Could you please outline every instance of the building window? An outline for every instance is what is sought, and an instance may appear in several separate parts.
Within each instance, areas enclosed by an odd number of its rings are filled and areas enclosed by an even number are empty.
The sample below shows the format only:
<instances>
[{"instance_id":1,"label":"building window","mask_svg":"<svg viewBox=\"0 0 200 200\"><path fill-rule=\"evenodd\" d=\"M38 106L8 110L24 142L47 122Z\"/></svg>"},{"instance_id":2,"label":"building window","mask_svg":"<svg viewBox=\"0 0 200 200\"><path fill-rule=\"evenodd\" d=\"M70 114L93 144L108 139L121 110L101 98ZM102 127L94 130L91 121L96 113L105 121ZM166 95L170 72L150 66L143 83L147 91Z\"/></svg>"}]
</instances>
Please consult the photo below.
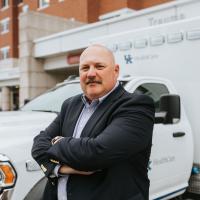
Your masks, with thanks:
<instances>
[{"instance_id":1,"label":"building window","mask_svg":"<svg viewBox=\"0 0 200 200\"><path fill-rule=\"evenodd\" d=\"M5 34L5 33L9 32L9 18L6 18L0 21L0 32L1 34Z\"/></svg>"},{"instance_id":2,"label":"building window","mask_svg":"<svg viewBox=\"0 0 200 200\"><path fill-rule=\"evenodd\" d=\"M9 58L9 46L5 47L4 47L0 49L1 56L0 54L1 61L2 60Z\"/></svg>"},{"instance_id":3,"label":"building window","mask_svg":"<svg viewBox=\"0 0 200 200\"><path fill-rule=\"evenodd\" d=\"M9 3L9 0L2 0L2 8L4 8L8 7Z\"/></svg>"},{"instance_id":4,"label":"building window","mask_svg":"<svg viewBox=\"0 0 200 200\"><path fill-rule=\"evenodd\" d=\"M50 0L39 0L39 8L44 8L49 6L49 4Z\"/></svg>"}]
</instances>

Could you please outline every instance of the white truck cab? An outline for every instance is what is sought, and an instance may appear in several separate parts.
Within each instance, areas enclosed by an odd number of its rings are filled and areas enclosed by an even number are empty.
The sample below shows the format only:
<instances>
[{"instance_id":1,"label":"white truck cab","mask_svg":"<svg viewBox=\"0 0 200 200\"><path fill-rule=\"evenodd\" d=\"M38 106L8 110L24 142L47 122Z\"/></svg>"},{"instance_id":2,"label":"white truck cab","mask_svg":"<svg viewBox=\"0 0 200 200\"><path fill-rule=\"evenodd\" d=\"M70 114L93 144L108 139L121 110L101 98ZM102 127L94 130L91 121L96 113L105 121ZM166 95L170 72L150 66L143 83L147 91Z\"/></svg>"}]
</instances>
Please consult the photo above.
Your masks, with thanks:
<instances>
[{"instance_id":1,"label":"white truck cab","mask_svg":"<svg viewBox=\"0 0 200 200\"><path fill-rule=\"evenodd\" d=\"M181 98L181 101L185 109L186 115L191 125L194 142L193 168L188 191L198 196L197 199L200 199L200 133L199 135L200 125L199 121L200 117L200 93L199 95L200 81L199 77L200 71L200 61L199 57L200 47L200 16L157 26L144 28L111 35L92 39L90 43L97 43L105 45L113 51L116 61L121 67L121 75L147 76L162 77L171 80ZM171 151L182 154L183 161L187 156L187 152L182 153L178 145ZM180 164L179 168L180 172L184 173L183 166ZM191 158L184 165L190 165ZM178 174L174 167L176 174Z\"/></svg>"},{"instance_id":2,"label":"white truck cab","mask_svg":"<svg viewBox=\"0 0 200 200\"><path fill-rule=\"evenodd\" d=\"M59 112L62 103L65 99L77 94L81 93L79 80L68 80L63 83L57 85L56 87L26 104L20 111L10 112L4 112L0 113L0 173L0 179L1 197L2 199L7 197L12 200L18 200L23 199L30 200L41 199L42 194L44 187L46 181L39 167L31 157L31 148L33 141L33 137L46 127L56 117L56 113ZM149 164L149 177L151 182L150 187L150 199L169 199L184 192L187 186L193 162L193 149L192 132L180 99L175 89L171 83L165 79L149 77L129 77L121 79L121 81L129 92L143 93L152 97L155 103L156 109L156 123L154 129L152 152ZM6 165L3 159L3 155L11 165L10 171L15 172L13 176L13 185L8 188L5 187L9 176L7 172L2 166Z\"/></svg>"},{"instance_id":3,"label":"white truck cab","mask_svg":"<svg viewBox=\"0 0 200 200\"><path fill-rule=\"evenodd\" d=\"M192 166L193 158L193 141L191 128L184 110L183 106L181 104L181 115L180 119L175 117L172 122L166 123L160 123L157 119L154 127L152 148L150 161L149 166L149 177L151 181L150 188L150 199L168 199L179 195L183 193L188 185L188 180L190 176ZM156 117L161 112L160 101L160 96L169 94L178 95L173 85L168 80L156 78L149 78L147 77L143 78L135 78L126 85L126 89L130 92L135 92L144 94L148 95L154 99L156 110ZM178 105L174 105L173 112L177 109Z\"/></svg>"}]
</instances>

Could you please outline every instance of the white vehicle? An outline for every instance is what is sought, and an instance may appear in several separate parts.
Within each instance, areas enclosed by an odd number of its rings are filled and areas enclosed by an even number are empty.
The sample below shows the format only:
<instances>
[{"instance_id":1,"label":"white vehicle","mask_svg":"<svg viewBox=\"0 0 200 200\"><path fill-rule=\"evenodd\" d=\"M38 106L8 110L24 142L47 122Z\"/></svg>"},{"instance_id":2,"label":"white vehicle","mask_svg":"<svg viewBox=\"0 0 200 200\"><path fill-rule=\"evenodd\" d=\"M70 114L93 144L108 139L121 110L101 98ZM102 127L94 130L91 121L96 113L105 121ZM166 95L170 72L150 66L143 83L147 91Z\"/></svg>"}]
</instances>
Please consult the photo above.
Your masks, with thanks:
<instances>
[{"instance_id":1,"label":"white vehicle","mask_svg":"<svg viewBox=\"0 0 200 200\"><path fill-rule=\"evenodd\" d=\"M194 147L193 174L190 181L190 187L188 189L191 193L198 194L200 200L200 133L199 135L200 125L199 121L200 117L200 95L198 91L200 87L200 80L199 76L200 72L200 61L199 57L200 47L200 17L196 17L171 23L165 24L159 26L140 29L121 33L95 39L92 40L93 43L100 43L109 47L113 50L117 63L119 63L121 67L121 75L151 76L162 77L166 78L172 81L176 88L180 96L185 109L186 109L186 114L191 125L194 139ZM180 163L180 165L190 165L191 158L188 161L183 153L183 159L185 163ZM177 145L177 149L173 149L173 151L181 151ZM179 166L180 171L184 169L180 166Z\"/></svg>"},{"instance_id":2,"label":"white vehicle","mask_svg":"<svg viewBox=\"0 0 200 200\"><path fill-rule=\"evenodd\" d=\"M36 98L24 106L21 111L9 112L4 112L0 113L0 165L0 184L2 199L22 200L20 199L32 200L41 198L46 180L43 175L39 167L31 157L31 148L34 136L47 126L56 116L55 112L59 112L62 102L67 98L81 92L78 80L68 80L42 95ZM152 153L149 165L149 176L151 181L150 194L150 199L168 199L184 192L188 184L193 158L193 146L191 129L184 110L179 100L176 90L170 82L164 79L145 77L128 77L123 79L123 83L129 82L124 86L128 91L142 93L149 95L154 99L156 107L156 122L154 130ZM162 95L164 95L161 102L159 102Z\"/></svg>"}]
</instances>

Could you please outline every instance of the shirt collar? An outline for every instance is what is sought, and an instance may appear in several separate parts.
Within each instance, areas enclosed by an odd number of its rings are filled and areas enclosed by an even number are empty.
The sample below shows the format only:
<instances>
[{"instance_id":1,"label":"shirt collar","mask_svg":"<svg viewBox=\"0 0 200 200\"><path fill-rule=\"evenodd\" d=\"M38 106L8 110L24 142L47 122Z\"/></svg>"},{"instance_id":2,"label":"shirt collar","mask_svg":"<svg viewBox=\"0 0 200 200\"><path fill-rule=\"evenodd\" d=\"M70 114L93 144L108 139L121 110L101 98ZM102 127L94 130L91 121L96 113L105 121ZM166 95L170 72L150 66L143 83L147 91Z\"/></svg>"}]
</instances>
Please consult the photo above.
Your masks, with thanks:
<instances>
[{"instance_id":1,"label":"shirt collar","mask_svg":"<svg viewBox=\"0 0 200 200\"><path fill-rule=\"evenodd\" d=\"M119 83L119 81L117 81L115 85L112 89L111 91L110 91L106 94L98 99L93 100L90 104L90 106L92 104L96 104L100 103L111 93L118 87ZM81 98L82 98L83 103L86 105L88 105L89 103L86 96L83 94Z\"/></svg>"}]
</instances>

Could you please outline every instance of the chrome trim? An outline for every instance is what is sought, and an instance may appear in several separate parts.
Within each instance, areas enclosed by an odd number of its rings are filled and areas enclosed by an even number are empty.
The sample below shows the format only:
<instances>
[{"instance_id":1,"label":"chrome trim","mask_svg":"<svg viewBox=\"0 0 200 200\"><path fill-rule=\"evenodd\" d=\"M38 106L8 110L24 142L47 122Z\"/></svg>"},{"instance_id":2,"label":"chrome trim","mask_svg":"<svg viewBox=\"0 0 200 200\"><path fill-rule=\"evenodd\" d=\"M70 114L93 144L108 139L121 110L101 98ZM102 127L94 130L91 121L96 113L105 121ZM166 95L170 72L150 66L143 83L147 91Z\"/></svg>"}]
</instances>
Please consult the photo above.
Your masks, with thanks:
<instances>
[{"instance_id":1,"label":"chrome trim","mask_svg":"<svg viewBox=\"0 0 200 200\"><path fill-rule=\"evenodd\" d=\"M4 162L9 161L8 157L3 154L0 154L0 161Z\"/></svg>"},{"instance_id":2,"label":"chrome trim","mask_svg":"<svg viewBox=\"0 0 200 200\"><path fill-rule=\"evenodd\" d=\"M11 199L12 193L13 193L13 189L8 189L10 190L3 190L3 191L0 195L0 200L7 200Z\"/></svg>"},{"instance_id":3,"label":"chrome trim","mask_svg":"<svg viewBox=\"0 0 200 200\"><path fill-rule=\"evenodd\" d=\"M29 172L36 171L40 171L41 170L40 166L35 162L37 161L31 160L27 160L25 164L26 166L26 170Z\"/></svg>"}]
</instances>

